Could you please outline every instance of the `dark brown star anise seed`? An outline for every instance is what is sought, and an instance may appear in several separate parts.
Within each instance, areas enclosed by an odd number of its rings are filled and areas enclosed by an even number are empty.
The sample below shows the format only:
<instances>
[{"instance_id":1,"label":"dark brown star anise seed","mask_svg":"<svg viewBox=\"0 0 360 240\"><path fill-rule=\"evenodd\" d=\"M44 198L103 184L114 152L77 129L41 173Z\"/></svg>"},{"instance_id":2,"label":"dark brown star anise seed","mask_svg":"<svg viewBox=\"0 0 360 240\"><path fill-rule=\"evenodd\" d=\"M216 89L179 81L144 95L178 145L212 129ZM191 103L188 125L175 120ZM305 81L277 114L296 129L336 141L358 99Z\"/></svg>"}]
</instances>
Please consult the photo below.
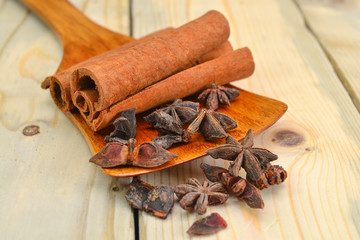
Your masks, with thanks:
<instances>
[{"instance_id":1,"label":"dark brown star anise seed","mask_svg":"<svg viewBox=\"0 0 360 240\"><path fill-rule=\"evenodd\" d=\"M212 183L205 180L202 184L199 180L193 178L189 178L185 184L181 184L175 187L175 193L179 200L180 206L184 209L190 211L194 211L199 214L204 214L206 211L208 205L215 205L225 203L229 196L230 195L226 194L226 190L222 184L218 182Z\"/></svg>"},{"instance_id":2,"label":"dark brown star anise seed","mask_svg":"<svg viewBox=\"0 0 360 240\"><path fill-rule=\"evenodd\" d=\"M206 140L210 140L215 139L224 138L228 136L227 131L233 129L237 127L237 122L230 117L224 114L208 109L203 109L200 113L195 119L188 127L183 135L191 138L191 135L198 131L201 133Z\"/></svg>"},{"instance_id":3,"label":"dark brown star anise seed","mask_svg":"<svg viewBox=\"0 0 360 240\"><path fill-rule=\"evenodd\" d=\"M212 213L212 214L206 217L200 219L193 223L191 227L188 229L187 233L190 235L207 235L218 232L219 231L227 227L227 224L225 220L217 213Z\"/></svg>"},{"instance_id":4,"label":"dark brown star anise seed","mask_svg":"<svg viewBox=\"0 0 360 240\"><path fill-rule=\"evenodd\" d=\"M238 90L231 88L227 88L223 86L217 85L213 83L210 88L205 90L199 95L198 99L206 103L206 107L210 109L215 110L219 107L219 104L226 105L230 106L230 102L238 96L241 94Z\"/></svg>"},{"instance_id":5,"label":"dark brown star anise seed","mask_svg":"<svg viewBox=\"0 0 360 240\"><path fill-rule=\"evenodd\" d=\"M170 133L174 134L181 135L182 131L182 125L189 122L193 121L199 112L199 104L194 102L188 101L183 101L180 99L176 99L172 104L165 107L159 109L153 112L144 118L146 122L147 122L156 129L163 133L167 134Z\"/></svg>"},{"instance_id":6,"label":"dark brown star anise seed","mask_svg":"<svg viewBox=\"0 0 360 240\"><path fill-rule=\"evenodd\" d=\"M229 135L226 140L226 144L208 150L205 152L214 158L220 158L228 160L233 161L229 167L229 173L234 176L237 176L242 166L247 174L247 179L257 187L261 189L269 187L271 184L265 173L266 166L272 161L277 160L277 155L276 155L265 149L253 147L253 134L251 128L247 133L244 139L239 143L234 138ZM286 179L286 174L283 174L285 177Z\"/></svg>"},{"instance_id":7,"label":"dark brown star anise seed","mask_svg":"<svg viewBox=\"0 0 360 240\"><path fill-rule=\"evenodd\" d=\"M155 188L154 187L147 183L141 180L137 177L134 177L130 185L128 190L125 195L125 197L129 204L134 208L138 209L143 210L143 204L144 202L147 198L147 196L151 189Z\"/></svg>"},{"instance_id":8,"label":"dark brown star anise seed","mask_svg":"<svg viewBox=\"0 0 360 240\"><path fill-rule=\"evenodd\" d=\"M212 166L205 163L202 163L200 166L204 173L207 178L211 181L217 182L221 182L226 188L228 193L236 196L239 200L243 200L246 204L252 208L264 208L264 203L261 196L258 188L257 188L248 181L244 179L239 176L232 176L227 169L215 166Z\"/></svg>"}]
</instances>

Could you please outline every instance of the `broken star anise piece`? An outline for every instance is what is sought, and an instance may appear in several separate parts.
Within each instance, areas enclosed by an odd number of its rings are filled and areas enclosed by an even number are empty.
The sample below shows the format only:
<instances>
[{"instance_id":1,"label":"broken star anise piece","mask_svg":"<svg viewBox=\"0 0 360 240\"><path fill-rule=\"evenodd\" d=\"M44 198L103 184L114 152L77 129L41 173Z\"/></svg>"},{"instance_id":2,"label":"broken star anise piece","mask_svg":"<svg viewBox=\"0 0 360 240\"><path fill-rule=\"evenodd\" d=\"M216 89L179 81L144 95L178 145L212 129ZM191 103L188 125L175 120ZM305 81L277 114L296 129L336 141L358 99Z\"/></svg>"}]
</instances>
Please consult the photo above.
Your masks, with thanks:
<instances>
[{"instance_id":1,"label":"broken star anise piece","mask_svg":"<svg viewBox=\"0 0 360 240\"><path fill-rule=\"evenodd\" d=\"M175 193L179 200L180 205L184 210L194 211L199 214L204 214L206 211L208 205L215 205L225 203L229 196L230 195L226 194L226 190L222 184L218 182L210 183L206 180L202 183L198 180L194 178L189 178L185 184L181 184L175 187Z\"/></svg>"},{"instance_id":2,"label":"broken star anise piece","mask_svg":"<svg viewBox=\"0 0 360 240\"><path fill-rule=\"evenodd\" d=\"M270 186L271 185L279 184L283 182L284 182L287 177L287 172L281 166L277 165L273 165L269 163L265 165L262 165L263 174L264 174L266 179ZM253 179L247 177L247 180L256 186L260 189L262 189L265 187L262 181L257 181Z\"/></svg>"},{"instance_id":3,"label":"broken star anise piece","mask_svg":"<svg viewBox=\"0 0 360 240\"><path fill-rule=\"evenodd\" d=\"M210 88L205 90L199 95L198 99L204 102L206 102L206 107L210 109L215 110L219 107L219 104L226 105L230 106L230 102L238 96L241 94L238 90L231 88L227 88L223 86L217 85L213 83Z\"/></svg>"},{"instance_id":4,"label":"broken star anise piece","mask_svg":"<svg viewBox=\"0 0 360 240\"><path fill-rule=\"evenodd\" d=\"M125 195L125 197L129 204L134 208L138 209L143 210L143 204L147 197L150 190L154 188L154 187L136 177L134 177L130 185L128 190Z\"/></svg>"},{"instance_id":5,"label":"broken star anise piece","mask_svg":"<svg viewBox=\"0 0 360 240\"><path fill-rule=\"evenodd\" d=\"M106 142L120 142L125 144L131 138L135 138L136 134L136 125L135 108L134 108L122 112L120 116L115 120L113 124L115 128L113 132L110 133L110 135L106 136L105 139Z\"/></svg>"},{"instance_id":6,"label":"broken star anise piece","mask_svg":"<svg viewBox=\"0 0 360 240\"><path fill-rule=\"evenodd\" d=\"M261 196L258 188L257 188L248 181L239 176L232 176L227 169L202 163L200 167L203 171L206 177L211 181L217 182L221 182L226 188L228 193L236 196L239 200L243 200L246 204L252 208L264 208L264 203Z\"/></svg>"},{"instance_id":7,"label":"broken star anise piece","mask_svg":"<svg viewBox=\"0 0 360 240\"><path fill-rule=\"evenodd\" d=\"M181 135L174 135L168 134L166 135L158 136L153 139L152 141L156 143L161 146L161 147L165 149L169 149L172 145L178 143L185 142L183 136Z\"/></svg>"},{"instance_id":8,"label":"broken star anise piece","mask_svg":"<svg viewBox=\"0 0 360 240\"><path fill-rule=\"evenodd\" d=\"M156 110L151 114L143 118L149 123L149 124L162 133L166 134L170 133L171 134L181 135L183 131L182 124L182 123L179 118L175 118L173 117L169 114L165 112L160 110Z\"/></svg>"},{"instance_id":9,"label":"broken star anise piece","mask_svg":"<svg viewBox=\"0 0 360 240\"><path fill-rule=\"evenodd\" d=\"M264 188L269 187L270 185L265 175L263 170L266 165L272 161L276 160L278 156L265 149L259 148L253 148L253 135L251 128L247 133L245 137L240 143L235 139L229 135L226 140L226 144L208 150L205 152L214 158L220 158L233 161L230 165L229 169L230 175L237 176L242 166L247 174L247 179L252 183L256 182L255 186L261 189Z\"/></svg>"},{"instance_id":10,"label":"broken star anise piece","mask_svg":"<svg viewBox=\"0 0 360 240\"><path fill-rule=\"evenodd\" d=\"M144 210L154 216L165 219L171 210L173 206L174 202L174 189L170 186L165 185L161 185L155 187L148 192L147 199L144 201L143 206Z\"/></svg>"},{"instance_id":11,"label":"broken star anise piece","mask_svg":"<svg viewBox=\"0 0 360 240\"><path fill-rule=\"evenodd\" d=\"M167 151L157 144L153 142L144 142L135 148L136 140L131 138L126 145L118 142L113 142L107 143L103 149L98 153L91 158L90 161L100 166L105 168L114 167L122 165L130 165L147 168L155 167L163 164L172 159L177 157L178 155L172 153Z\"/></svg>"},{"instance_id":12,"label":"broken star anise piece","mask_svg":"<svg viewBox=\"0 0 360 240\"><path fill-rule=\"evenodd\" d=\"M206 140L210 140L218 138L224 138L228 136L227 131L233 129L237 127L237 122L228 116L224 114L208 109L203 109L200 113L195 119L188 127L183 135L184 136L190 136L196 132L200 132Z\"/></svg>"},{"instance_id":13,"label":"broken star anise piece","mask_svg":"<svg viewBox=\"0 0 360 240\"><path fill-rule=\"evenodd\" d=\"M217 213L212 213L212 214L206 217L200 219L193 223L191 227L188 229L187 233L190 235L207 235L218 232L219 231L227 227L227 224L225 220Z\"/></svg>"}]
</instances>

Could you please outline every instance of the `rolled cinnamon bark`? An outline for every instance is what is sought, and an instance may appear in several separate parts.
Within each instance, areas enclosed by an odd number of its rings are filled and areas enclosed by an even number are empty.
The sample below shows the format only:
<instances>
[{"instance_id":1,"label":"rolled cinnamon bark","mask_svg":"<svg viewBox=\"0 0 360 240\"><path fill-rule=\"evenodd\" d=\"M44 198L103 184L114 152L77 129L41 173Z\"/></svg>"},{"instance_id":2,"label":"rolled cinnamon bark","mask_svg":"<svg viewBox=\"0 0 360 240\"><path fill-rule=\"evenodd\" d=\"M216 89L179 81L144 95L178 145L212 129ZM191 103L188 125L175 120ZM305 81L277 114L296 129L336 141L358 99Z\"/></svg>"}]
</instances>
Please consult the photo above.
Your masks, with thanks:
<instances>
[{"instance_id":1,"label":"rolled cinnamon bark","mask_svg":"<svg viewBox=\"0 0 360 240\"><path fill-rule=\"evenodd\" d=\"M152 84L169 76L189 66L196 64L200 57L226 42L229 36L230 31L228 22L222 14L216 11L210 11L201 17L186 24L168 33L126 50L115 56L104 56L100 61L88 63L85 61L83 67L76 69L73 74L73 78L71 82L71 93L84 90L91 89L98 91L99 98L95 102L94 106L96 111L101 111Z\"/></svg>"},{"instance_id":2,"label":"rolled cinnamon bark","mask_svg":"<svg viewBox=\"0 0 360 240\"><path fill-rule=\"evenodd\" d=\"M45 89L50 87L50 92L53 99L55 103L61 110L65 112L71 110L74 106L71 96L70 89L70 82L72 78L72 73L78 68L84 66L84 61L56 74L46 78L40 86ZM125 44L118 47L110 51L93 57L87 60L87 62L100 62L104 55L108 56L115 55L124 50L132 47L138 44L151 40L151 39L174 30L174 28L165 28L165 29L154 32L139 39Z\"/></svg>"},{"instance_id":3,"label":"rolled cinnamon bark","mask_svg":"<svg viewBox=\"0 0 360 240\"><path fill-rule=\"evenodd\" d=\"M154 84L116 104L98 113L96 118L91 121L87 120L87 123L95 132L111 124L118 115L123 111L132 108L136 108L137 113L145 111L164 103L172 101L178 98L183 98L211 86L212 83L223 85L235 80L243 79L250 76L254 71L255 66L251 52L247 47L245 47L196 66L185 70L171 76L159 82Z\"/></svg>"}]
</instances>

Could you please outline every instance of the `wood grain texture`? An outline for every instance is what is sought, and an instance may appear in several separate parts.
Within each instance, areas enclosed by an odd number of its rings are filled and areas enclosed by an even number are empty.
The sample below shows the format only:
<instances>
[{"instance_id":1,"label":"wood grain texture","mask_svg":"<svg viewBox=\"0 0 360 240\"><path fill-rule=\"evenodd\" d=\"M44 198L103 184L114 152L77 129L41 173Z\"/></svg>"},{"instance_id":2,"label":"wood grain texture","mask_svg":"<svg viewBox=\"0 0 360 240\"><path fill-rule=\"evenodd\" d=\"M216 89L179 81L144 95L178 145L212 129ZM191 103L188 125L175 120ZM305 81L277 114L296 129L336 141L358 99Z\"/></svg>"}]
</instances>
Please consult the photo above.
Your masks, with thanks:
<instances>
[{"instance_id":1,"label":"wood grain texture","mask_svg":"<svg viewBox=\"0 0 360 240\"><path fill-rule=\"evenodd\" d=\"M8 0L0 0L0 68L2 76L0 80L0 149L1 153L0 170L0 227L1 239L134 239L133 214L123 196L129 180L114 180L106 176L95 166L87 162L91 155L85 140L73 125L55 106L49 97L49 93L40 88L40 83L46 76L55 72L62 58L62 47L56 35L40 20L32 14L18 1ZM97 3L97 9L89 11L103 24L101 16L116 15L121 9L109 8L105 3ZM22 133L24 127L34 124L40 127L40 134L25 137ZM113 25L115 31L129 33L129 25ZM90 4L80 0L72 1L85 12ZM122 1L124 9L128 10L127 1ZM107 3L117 5L120 1L107 1Z\"/></svg>"},{"instance_id":2,"label":"wood grain texture","mask_svg":"<svg viewBox=\"0 0 360 240\"><path fill-rule=\"evenodd\" d=\"M248 1L218 1L189 1L180 6L178 1L133 1L134 15L140 16L147 21L141 22L138 17L134 23L134 32L138 34L146 33L145 25L167 26L179 22L185 22L202 14L209 9L217 9L226 15L230 22L232 32L230 37L234 48L248 46L253 52L256 64L255 73L250 79L238 82L236 86L286 102L290 108L280 122L256 137L256 146L265 147L279 155L279 159L276 163L284 166L288 171L288 178L284 184L261 191L265 204L265 210L252 210L236 199L232 199L222 206L211 207L208 212L218 212L228 221L228 228L214 235L201 239L358 239L360 230L359 165L360 147L360 116L349 97L347 92L335 73L333 67L317 41L305 26L303 17L294 2L277 0L265 1L256 0ZM160 220L140 211L140 239L190 239L185 232L199 216L185 212L177 203L166 221ZM142 179L152 184L168 184L173 186L185 182L187 178L193 176L205 179L199 168L200 162L228 166L223 161L206 158L201 159L162 171L145 175ZM170 10L175 8L180 10L176 12ZM167 21L161 24L160 20Z\"/></svg>"},{"instance_id":3,"label":"wood grain texture","mask_svg":"<svg viewBox=\"0 0 360 240\"><path fill-rule=\"evenodd\" d=\"M321 44L325 52L331 61L335 71L350 95L356 107L360 112L360 83L359 79L360 73L360 0L337 1L331 0L321 1L297 0L298 3L305 17L307 24L315 36Z\"/></svg>"},{"instance_id":4,"label":"wood grain texture","mask_svg":"<svg viewBox=\"0 0 360 240\"><path fill-rule=\"evenodd\" d=\"M234 84L238 87L286 102L290 108L280 122L255 138L255 145L265 147L279 155L278 163L288 170L288 178L285 183L262 191L265 204L264 210L253 210L234 198L224 205L209 208L209 212L219 212L229 224L228 228L214 235L200 239L359 239L360 225L360 178L360 117L322 48L305 25L303 17L292 1L273 0L225 1L216 0L211 1L133 1L134 31L136 37L167 26L177 26L200 15L210 9L217 9L224 13L230 21L232 31L231 40L234 47L249 46L254 55L256 63L255 73L250 79ZM124 179L112 180L86 161L91 155L85 142L70 121L58 111L46 91L40 90L39 85L43 78L56 70L62 55L61 45L52 31L17 2L0 0L0 68L2 75L0 79L0 147L2 154L0 165L0 232L3 239L128 239L134 238L131 211L123 197L128 181ZM140 239L189 239L185 231L199 216L185 212L176 204L167 220L159 220L140 211ZM128 25L119 20L126 8L128 1L114 1L74 0L70 1L99 24L123 33L129 33ZM186 164L143 176L142 179L153 184L168 184L173 186L185 182L188 177L195 176L204 179L198 165L203 161L221 166L228 166L224 162L206 157ZM30 124L40 125L40 134L29 137L22 136L22 128Z\"/></svg>"}]
</instances>

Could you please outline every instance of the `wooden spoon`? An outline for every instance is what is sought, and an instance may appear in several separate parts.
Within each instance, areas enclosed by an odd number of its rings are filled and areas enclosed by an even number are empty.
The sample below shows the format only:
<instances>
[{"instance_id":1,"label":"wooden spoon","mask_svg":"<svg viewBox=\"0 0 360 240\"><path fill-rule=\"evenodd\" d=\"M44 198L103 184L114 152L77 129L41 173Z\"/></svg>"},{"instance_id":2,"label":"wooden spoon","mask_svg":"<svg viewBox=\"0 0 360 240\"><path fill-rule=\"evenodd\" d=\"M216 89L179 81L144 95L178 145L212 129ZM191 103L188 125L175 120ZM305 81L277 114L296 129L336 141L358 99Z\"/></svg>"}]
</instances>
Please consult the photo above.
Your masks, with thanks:
<instances>
[{"instance_id":1,"label":"wooden spoon","mask_svg":"<svg viewBox=\"0 0 360 240\"><path fill-rule=\"evenodd\" d=\"M98 25L90 20L66 0L20 0L47 23L59 36L63 44L63 58L57 71L58 72L89 58L133 40L131 37L110 31ZM240 89L240 95L236 100L231 103L231 107L222 107L218 111L224 113L237 121L239 126L235 129L229 132L234 137L238 140L242 140L248 129L252 128L255 134L259 133L272 125L284 114L287 109L287 105L282 102L254 94ZM206 141L199 135L195 135L190 143L176 146L171 148L170 151L180 156L174 159L161 166L149 169L134 167L103 168L104 173L112 177L129 177L148 173L171 167L204 156L206 150L219 144L223 144L225 140L219 140L215 142L210 142ZM94 154L100 151L105 145L104 137L110 132L110 129L98 132L93 132L87 125L79 113L75 111L64 113L79 130L87 142L90 149ZM149 113L145 113L137 115L137 134L136 138L137 142L151 141L159 133L153 129L143 120L143 116Z\"/></svg>"}]
</instances>

